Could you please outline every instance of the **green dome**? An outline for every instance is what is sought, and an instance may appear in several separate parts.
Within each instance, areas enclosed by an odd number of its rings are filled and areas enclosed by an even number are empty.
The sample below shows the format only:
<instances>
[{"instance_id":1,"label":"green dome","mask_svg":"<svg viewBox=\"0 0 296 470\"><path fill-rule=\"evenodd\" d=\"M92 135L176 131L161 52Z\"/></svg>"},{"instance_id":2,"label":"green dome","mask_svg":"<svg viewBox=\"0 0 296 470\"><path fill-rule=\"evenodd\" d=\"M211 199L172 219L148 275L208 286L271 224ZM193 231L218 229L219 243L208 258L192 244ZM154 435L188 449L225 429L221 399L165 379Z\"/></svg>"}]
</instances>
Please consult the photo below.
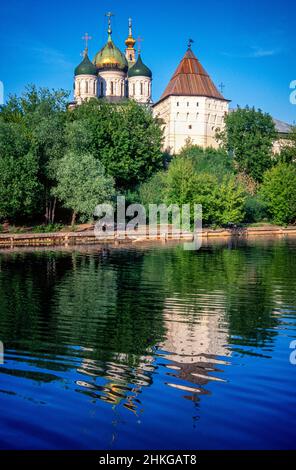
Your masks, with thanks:
<instances>
[{"instance_id":1,"label":"green dome","mask_svg":"<svg viewBox=\"0 0 296 470\"><path fill-rule=\"evenodd\" d=\"M83 60L79 66L75 68L75 76L84 75L92 75L97 76L97 70L93 63L90 60L87 53L85 53L85 56Z\"/></svg>"},{"instance_id":2,"label":"green dome","mask_svg":"<svg viewBox=\"0 0 296 470\"><path fill-rule=\"evenodd\" d=\"M139 54L137 62L129 69L128 76L129 78L141 76L152 78L152 73L150 69L143 63L140 55Z\"/></svg>"},{"instance_id":3,"label":"green dome","mask_svg":"<svg viewBox=\"0 0 296 470\"><path fill-rule=\"evenodd\" d=\"M93 61L98 70L103 70L114 69L122 71L127 72L128 68L128 64L127 60L125 56L115 45L112 39L111 34L109 34L108 42L96 55Z\"/></svg>"}]
</instances>

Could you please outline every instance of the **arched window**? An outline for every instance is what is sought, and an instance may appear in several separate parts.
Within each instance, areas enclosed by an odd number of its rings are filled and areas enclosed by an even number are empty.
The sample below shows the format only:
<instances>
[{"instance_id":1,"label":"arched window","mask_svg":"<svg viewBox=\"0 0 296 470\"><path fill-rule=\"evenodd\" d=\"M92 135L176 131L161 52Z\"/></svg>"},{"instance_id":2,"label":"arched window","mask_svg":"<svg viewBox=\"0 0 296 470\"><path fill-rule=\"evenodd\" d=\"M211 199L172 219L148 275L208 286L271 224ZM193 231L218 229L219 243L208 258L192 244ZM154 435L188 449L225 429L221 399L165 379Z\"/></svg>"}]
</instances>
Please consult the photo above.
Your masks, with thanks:
<instances>
[{"instance_id":1,"label":"arched window","mask_svg":"<svg viewBox=\"0 0 296 470\"><path fill-rule=\"evenodd\" d=\"M101 82L100 87L100 94L102 98L104 95L104 86L103 82Z\"/></svg>"},{"instance_id":2,"label":"arched window","mask_svg":"<svg viewBox=\"0 0 296 470\"><path fill-rule=\"evenodd\" d=\"M85 83L85 93L88 93L89 91L89 85L87 80Z\"/></svg>"},{"instance_id":3,"label":"arched window","mask_svg":"<svg viewBox=\"0 0 296 470\"><path fill-rule=\"evenodd\" d=\"M141 81L140 90L141 90L140 93L141 95L145 94L143 92L143 84Z\"/></svg>"},{"instance_id":4,"label":"arched window","mask_svg":"<svg viewBox=\"0 0 296 470\"><path fill-rule=\"evenodd\" d=\"M133 95L137 94L136 93L136 87L134 82L133 87Z\"/></svg>"},{"instance_id":5,"label":"arched window","mask_svg":"<svg viewBox=\"0 0 296 470\"><path fill-rule=\"evenodd\" d=\"M93 94L96 95L96 83L94 80L93 85Z\"/></svg>"},{"instance_id":6,"label":"arched window","mask_svg":"<svg viewBox=\"0 0 296 470\"><path fill-rule=\"evenodd\" d=\"M111 95L114 95L114 84L115 83L111 82Z\"/></svg>"}]
</instances>

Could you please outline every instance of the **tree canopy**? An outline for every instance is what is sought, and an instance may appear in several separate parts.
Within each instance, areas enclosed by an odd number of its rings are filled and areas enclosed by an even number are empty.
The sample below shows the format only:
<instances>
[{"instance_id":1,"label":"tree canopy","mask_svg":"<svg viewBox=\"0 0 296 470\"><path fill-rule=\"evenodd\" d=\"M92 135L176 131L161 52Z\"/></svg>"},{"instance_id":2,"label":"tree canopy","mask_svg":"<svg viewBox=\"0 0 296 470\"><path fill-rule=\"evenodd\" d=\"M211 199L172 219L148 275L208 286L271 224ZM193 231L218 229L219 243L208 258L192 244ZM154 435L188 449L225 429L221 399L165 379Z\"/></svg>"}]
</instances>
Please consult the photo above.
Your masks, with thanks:
<instances>
[{"instance_id":1,"label":"tree canopy","mask_svg":"<svg viewBox=\"0 0 296 470\"><path fill-rule=\"evenodd\" d=\"M273 165L272 156L273 144L276 137L276 132L274 123L270 115L254 108L247 108L243 109L239 108L234 111L229 113L225 118L225 130L218 135L224 149L232 155L239 171L248 174L257 181L261 182L265 171L269 169Z\"/></svg>"}]
</instances>

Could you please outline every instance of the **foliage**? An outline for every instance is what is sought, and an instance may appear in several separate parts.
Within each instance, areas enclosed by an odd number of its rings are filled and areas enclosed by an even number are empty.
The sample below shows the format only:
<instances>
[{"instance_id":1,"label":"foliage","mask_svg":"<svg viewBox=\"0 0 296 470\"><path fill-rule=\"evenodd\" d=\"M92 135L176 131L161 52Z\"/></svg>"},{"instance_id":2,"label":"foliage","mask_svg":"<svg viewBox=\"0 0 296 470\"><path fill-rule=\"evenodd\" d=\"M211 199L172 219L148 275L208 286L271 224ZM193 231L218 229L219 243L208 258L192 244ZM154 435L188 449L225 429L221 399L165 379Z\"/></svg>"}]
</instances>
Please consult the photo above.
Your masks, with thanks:
<instances>
[{"instance_id":1,"label":"foliage","mask_svg":"<svg viewBox=\"0 0 296 470\"><path fill-rule=\"evenodd\" d=\"M247 108L243 109L239 108L235 111L228 114L225 118L225 130L221 133L218 136L225 150L231 153L236 164L239 172L243 172L249 175L255 180L260 182L264 172L272 166L272 155L273 143L276 137L276 132L274 122L269 114L265 114L260 110L256 111L255 108Z\"/></svg>"},{"instance_id":2,"label":"foliage","mask_svg":"<svg viewBox=\"0 0 296 470\"><path fill-rule=\"evenodd\" d=\"M203 208L203 220L205 224L215 224L219 225L240 223L244 217L245 192L242 186L237 182L234 175L225 175L221 178L213 174L207 173L199 173L195 172L194 163L190 160L178 157L170 165L166 181L166 201L170 204L174 203L180 205L189 203L194 204L201 204Z\"/></svg>"},{"instance_id":3,"label":"foliage","mask_svg":"<svg viewBox=\"0 0 296 470\"><path fill-rule=\"evenodd\" d=\"M265 173L260 191L260 193L266 202L270 214L274 222L281 225L285 225L296 221L296 167L292 164L281 163Z\"/></svg>"},{"instance_id":4,"label":"foliage","mask_svg":"<svg viewBox=\"0 0 296 470\"><path fill-rule=\"evenodd\" d=\"M230 156L224 149L220 149L208 148L204 149L201 147L194 145L187 145L181 150L180 157L185 158L192 160L196 172L204 172L214 174L219 177L221 177L224 175L234 173L233 159Z\"/></svg>"},{"instance_id":5,"label":"foliage","mask_svg":"<svg viewBox=\"0 0 296 470\"><path fill-rule=\"evenodd\" d=\"M163 167L163 156L161 152L162 132L158 122L154 119L150 110L133 102L128 102L121 105L115 105L100 101L92 100L74 110L71 114L71 121L67 128L67 143L70 149L80 152L89 152L104 165L107 173L115 179L117 188L126 190L133 188L150 177L157 171Z\"/></svg>"},{"instance_id":6,"label":"foliage","mask_svg":"<svg viewBox=\"0 0 296 470\"><path fill-rule=\"evenodd\" d=\"M151 204L162 204L164 200L165 189L166 179L166 172L158 172L147 181L142 184L139 188L138 192L139 196L139 202L143 205L147 207Z\"/></svg>"},{"instance_id":7,"label":"foliage","mask_svg":"<svg viewBox=\"0 0 296 470\"><path fill-rule=\"evenodd\" d=\"M296 161L296 126L292 126L291 133L290 133L288 138L287 138L282 146L280 153L278 156L278 161L282 163L295 163Z\"/></svg>"},{"instance_id":8,"label":"foliage","mask_svg":"<svg viewBox=\"0 0 296 470\"><path fill-rule=\"evenodd\" d=\"M17 157L10 154L0 155L0 218L6 218L15 219L18 217L29 216L37 209L39 200L40 186L37 176L38 170L37 157L30 152L22 157Z\"/></svg>"},{"instance_id":9,"label":"foliage","mask_svg":"<svg viewBox=\"0 0 296 470\"><path fill-rule=\"evenodd\" d=\"M62 202L65 207L73 211L72 225L74 225L77 214L87 219L92 217L96 206L111 199L114 193L114 181L112 177L106 175L102 164L95 159L91 154L81 154L72 151L67 153L60 162L57 172L57 186L52 190L53 194Z\"/></svg>"},{"instance_id":10,"label":"foliage","mask_svg":"<svg viewBox=\"0 0 296 470\"><path fill-rule=\"evenodd\" d=\"M55 224L42 225L33 227L32 232L33 233L53 233L61 231L63 228L63 226L64 225L55 223Z\"/></svg>"},{"instance_id":11,"label":"foliage","mask_svg":"<svg viewBox=\"0 0 296 470\"><path fill-rule=\"evenodd\" d=\"M256 223L261 222L267 219L268 217L267 205L260 195L248 195L248 196L245 203L245 217L244 221L247 223Z\"/></svg>"},{"instance_id":12,"label":"foliage","mask_svg":"<svg viewBox=\"0 0 296 470\"><path fill-rule=\"evenodd\" d=\"M35 156L37 167L40 196L39 213L45 213L47 221L53 221L55 204L50 197L50 189L55 182L58 162L64 154L65 144L65 124L67 120L67 101L69 94L63 90L51 91L45 88L38 89L34 86L29 86L20 97L11 96L6 105L0 107L0 127L2 127L2 136L0 130L0 146L3 147L3 143L8 142L9 146L18 134L22 137L17 137L17 143L12 154L10 151L10 157L22 157L29 153ZM13 192L12 185L8 190L8 195L10 190ZM7 134L3 139L3 132Z\"/></svg>"}]
</instances>

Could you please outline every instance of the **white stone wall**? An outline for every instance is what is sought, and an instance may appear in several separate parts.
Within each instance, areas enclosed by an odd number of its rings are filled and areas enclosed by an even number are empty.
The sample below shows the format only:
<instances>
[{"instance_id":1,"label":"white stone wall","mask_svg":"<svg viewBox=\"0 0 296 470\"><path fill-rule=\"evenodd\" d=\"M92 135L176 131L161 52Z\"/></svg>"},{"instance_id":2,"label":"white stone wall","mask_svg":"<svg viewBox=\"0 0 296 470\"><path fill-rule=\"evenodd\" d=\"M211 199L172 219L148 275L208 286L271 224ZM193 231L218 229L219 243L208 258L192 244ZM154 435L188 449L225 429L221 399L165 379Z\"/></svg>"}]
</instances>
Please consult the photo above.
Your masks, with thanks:
<instances>
[{"instance_id":1,"label":"white stone wall","mask_svg":"<svg viewBox=\"0 0 296 470\"><path fill-rule=\"evenodd\" d=\"M228 110L228 102L204 97L188 97L172 96L154 106L154 115L164 121L164 150L172 154L178 154L189 139L194 145L198 145L204 148L209 147L217 148L218 144L215 138L217 130L224 128L224 117Z\"/></svg>"},{"instance_id":2,"label":"white stone wall","mask_svg":"<svg viewBox=\"0 0 296 470\"><path fill-rule=\"evenodd\" d=\"M80 104L84 101L97 96L98 84L98 78L92 75L80 75L76 77L75 78L75 88L74 92L75 100L78 104Z\"/></svg>"},{"instance_id":3,"label":"white stone wall","mask_svg":"<svg viewBox=\"0 0 296 470\"><path fill-rule=\"evenodd\" d=\"M99 73L98 94L99 97L117 97L122 98L127 97L127 90L126 73L119 71L102 71Z\"/></svg>"},{"instance_id":4,"label":"white stone wall","mask_svg":"<svg viewBox=\"0 0 296 470\"><path fill-rule=\"evenodd\" d=\"M139 103L150 103L152 95L152 81L150 78L142 76L137 77L132 77L128 79L128 88L129 98L133 99Z\"/></svg>"}]
</instances>

